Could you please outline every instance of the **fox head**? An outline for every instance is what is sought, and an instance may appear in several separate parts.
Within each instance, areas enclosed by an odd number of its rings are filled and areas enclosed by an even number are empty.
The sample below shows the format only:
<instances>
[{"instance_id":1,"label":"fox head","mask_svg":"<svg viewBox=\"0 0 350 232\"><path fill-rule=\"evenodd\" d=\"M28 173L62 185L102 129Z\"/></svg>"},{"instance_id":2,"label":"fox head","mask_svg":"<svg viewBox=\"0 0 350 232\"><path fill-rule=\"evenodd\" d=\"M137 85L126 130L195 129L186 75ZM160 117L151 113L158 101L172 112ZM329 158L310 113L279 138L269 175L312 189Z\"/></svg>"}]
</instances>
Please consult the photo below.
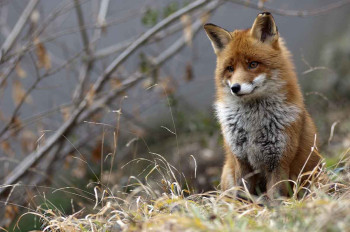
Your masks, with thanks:
<instances>
[{"instance_id":1,"label":"fox head","mask_svg":"<svg viewBox=\"0 0 350 232\"><path fill-rule=\"evenodd\" d=\"M212 44L214 51L217 56L217 65L215 74L216 78L216 84L219 94L227 94L242 99L249 99L270 94L284 83L283 74L292 68L288 58L289 53L284 46L282 40L279 36L278 30L273 17L269 12L259 13L250 29L242 30L237 30L230 32L220 27L213 24L205 24L204 28Z\"/></svg>"}]
</instances>

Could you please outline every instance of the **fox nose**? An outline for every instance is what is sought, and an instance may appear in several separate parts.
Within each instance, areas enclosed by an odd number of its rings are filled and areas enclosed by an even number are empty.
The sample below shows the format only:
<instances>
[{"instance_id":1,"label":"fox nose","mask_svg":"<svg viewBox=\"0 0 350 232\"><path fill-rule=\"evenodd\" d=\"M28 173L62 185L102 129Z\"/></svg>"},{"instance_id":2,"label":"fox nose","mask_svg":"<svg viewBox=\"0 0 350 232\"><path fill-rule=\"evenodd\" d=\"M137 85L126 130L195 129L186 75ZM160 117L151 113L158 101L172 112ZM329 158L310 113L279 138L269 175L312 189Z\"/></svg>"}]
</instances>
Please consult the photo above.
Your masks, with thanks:
<instances>
[{"instance_id":1,"label":"fox nose","mask_svg":"<svg viewBox=\"0 0 350 232\"><path fill-rule=\"evenodd\" d=\"M239 92L241 88L240 84L236 83L235 84L231 86L231 91L234 93L238 93Z\"/></svg>"}]
</instances>

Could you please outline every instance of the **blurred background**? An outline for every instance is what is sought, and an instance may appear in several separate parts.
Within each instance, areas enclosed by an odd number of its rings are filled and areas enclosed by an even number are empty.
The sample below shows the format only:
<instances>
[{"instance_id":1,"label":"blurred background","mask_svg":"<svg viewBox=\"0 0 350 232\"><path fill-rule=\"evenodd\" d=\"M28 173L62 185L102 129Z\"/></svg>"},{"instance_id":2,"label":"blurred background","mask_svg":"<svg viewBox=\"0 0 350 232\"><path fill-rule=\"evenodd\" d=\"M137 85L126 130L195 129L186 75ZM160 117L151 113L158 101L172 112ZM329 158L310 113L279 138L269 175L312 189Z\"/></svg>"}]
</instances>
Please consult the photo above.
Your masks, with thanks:
<instances>
[{"instance_id":1,"label":"blurred background","mask_svg":"<svg viewBox=\"0 0 350 232\"><path fill-rule=\"evenodd\" d=\"M230 30L249 28L260 11L269 11L273 14L280 33L292 53L307 107L317 125L321 153L325 156L327 165L331 165L347 154L350 144L350 3L345 0L317 0L301 1L259 0L194 1L182 0L114 0L68 0L64 1L44 0L0 0L0 173L0 225L12 228L19 214L42 207L59 209L67 215L86 207L86 214L95 203L88 194L107 188L126 193L133 187L128 185L131 177L141 180L145 176L156 182L163 178L152 176L152 165L162 162L159 156L163 157L178 170L180 182L188 186L189 192L202 192L218 188L223 157L221 134L213 113L215 55L202 27L208 21ZM22 217L19 224L23 231L40 228L40 222L29 215Z\"/></svg>"}]
</instances>

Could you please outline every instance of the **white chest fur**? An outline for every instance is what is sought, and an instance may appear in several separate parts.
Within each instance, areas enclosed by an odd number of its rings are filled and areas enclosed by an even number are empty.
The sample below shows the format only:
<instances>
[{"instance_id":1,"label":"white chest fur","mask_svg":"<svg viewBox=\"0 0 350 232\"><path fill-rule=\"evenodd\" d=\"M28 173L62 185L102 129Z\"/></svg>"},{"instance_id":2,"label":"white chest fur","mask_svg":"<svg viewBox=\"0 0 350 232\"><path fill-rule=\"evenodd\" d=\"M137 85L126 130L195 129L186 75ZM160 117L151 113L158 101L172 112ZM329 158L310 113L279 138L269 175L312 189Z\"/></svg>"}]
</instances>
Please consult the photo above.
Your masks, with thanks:
<instances>
[{"instance_id":1,"label":"white chest fur","mask_svg":"<svg viewBox=\"0 0 350 232\"><path fill-rule=\"evenodd\" d=\"M262 99L245 101L232 96L224 101L215 103L216 113L221 125L223 135L226 141L237 158L243 161L247 161L255 169L260 169L262 165L270 171L276 168L285 150L288 141L288 137L285 132L285 128L297 119L300 109L293 105L286 103L283 96L277 96L267 97Z\"/></svg>"}]
</instances>

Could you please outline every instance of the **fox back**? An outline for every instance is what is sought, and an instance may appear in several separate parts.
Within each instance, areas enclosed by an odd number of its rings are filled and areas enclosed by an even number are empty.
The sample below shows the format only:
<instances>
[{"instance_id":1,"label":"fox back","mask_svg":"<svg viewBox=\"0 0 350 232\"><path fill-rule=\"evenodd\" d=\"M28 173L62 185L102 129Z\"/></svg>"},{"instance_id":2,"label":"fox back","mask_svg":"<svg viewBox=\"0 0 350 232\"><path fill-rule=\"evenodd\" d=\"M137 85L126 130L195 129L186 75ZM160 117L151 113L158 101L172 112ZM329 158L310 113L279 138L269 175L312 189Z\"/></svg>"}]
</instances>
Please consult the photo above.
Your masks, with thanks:
<instances>
[{"instance_id":1,"label":"fox back","mask_svg":"<svg viewBox=\"0 0 350 232\"><path fill-rule=\"evenodd\" d=\"M265 12L258 15L250 29L230 32L213 24L206 24L204 27L211 42L217 57L217 64L215 72L216 93L217 97L215 104L216 112L224 138L226 153L226 159L221 180L221 187L225 190L235 186L242 186L243 178L247 183L249 191L255 193L266 191L271 198L274 194L287 195L287 188L285 184L276 185L282 180L295 179L302 173L317 169L320 157L310 149L314 146L316 129L312 120L305 108L303 99L291 59L290 54L278 32L274 19L270 13Z\"/></svg>"}]
</instances>

